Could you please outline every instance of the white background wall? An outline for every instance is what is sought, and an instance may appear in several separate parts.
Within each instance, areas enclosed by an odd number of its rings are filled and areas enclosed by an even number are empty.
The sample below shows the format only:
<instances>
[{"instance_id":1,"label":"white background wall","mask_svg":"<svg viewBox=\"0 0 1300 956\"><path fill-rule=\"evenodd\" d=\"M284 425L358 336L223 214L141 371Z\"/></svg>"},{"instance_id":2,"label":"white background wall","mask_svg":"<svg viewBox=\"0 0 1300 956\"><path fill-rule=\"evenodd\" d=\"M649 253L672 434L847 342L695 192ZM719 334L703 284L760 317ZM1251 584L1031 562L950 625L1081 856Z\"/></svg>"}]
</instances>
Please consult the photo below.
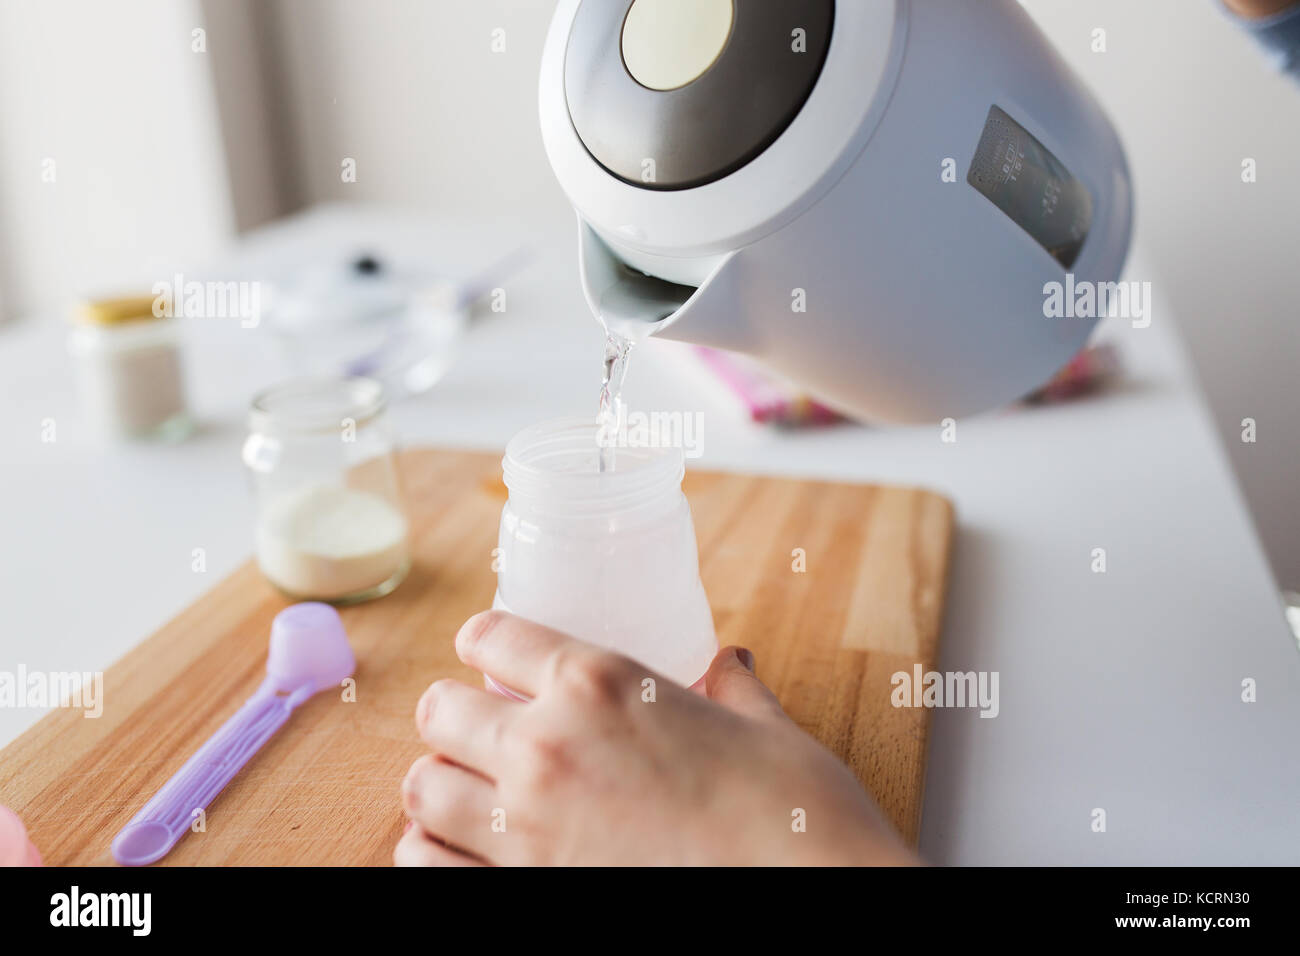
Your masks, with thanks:
<instances>
[{"instance_id":1,"label":"white background wall","mask_svg":"<svg viewBox=\"0 0 1300 956\"><path fill-rule=\"evenodd\" d=\"M3 0L0 4L0 282L9 314L45 309L48 315L81 294L150 285L177 265L212 253L233 235L232 204L206 58L191 51L191 31L203 22L195 0ZM42 181L44 160L54 160L55 182Z\"/></svg>"},{"instance_id":2,"label":"white background wall","mask_svg":"<svg viewBox=\"0 0 1300 956\"><path fill-rule=\"evenodd\" d=\"M527 218L571 214L546 162L537 121L537 81L542 42L555 0L274 0L270 29L281 51L279 76L300 200L356 199L388 201L453 212L484 210ZM340 160L345 156L357 159L358 182L344 186L340 179ZM491 52L492 30L505 30L505 53Z\"/></svg>"}]
</instances>

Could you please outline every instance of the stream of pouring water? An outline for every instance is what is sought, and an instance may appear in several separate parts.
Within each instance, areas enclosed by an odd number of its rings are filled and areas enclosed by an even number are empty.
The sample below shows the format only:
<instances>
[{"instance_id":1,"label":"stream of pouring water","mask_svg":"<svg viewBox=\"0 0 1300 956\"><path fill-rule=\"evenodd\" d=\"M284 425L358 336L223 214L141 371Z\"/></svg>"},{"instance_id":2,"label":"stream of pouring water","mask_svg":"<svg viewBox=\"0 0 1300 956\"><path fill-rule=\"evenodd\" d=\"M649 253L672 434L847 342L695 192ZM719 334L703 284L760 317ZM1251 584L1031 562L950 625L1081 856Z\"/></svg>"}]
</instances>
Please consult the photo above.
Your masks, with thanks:
<instances>
[{"instance_id":1,"label":"stream of pouring water","mask_svg":"<svg viewBox=\"0 0 1300 956\"><path fill-rule=\"evenodd\" d=\"M626 375L628 362L633 344L632 339L606 326L604 365L597 421L598 453L598 471L603 473L615 470L615 448L623 419L622 412L623 404L621 394Z\"/></svg>"},{"instance_id":2,"label":"stream of pouring water","mask_svg":"<svg viewBox=\"0 0 1300 956\"><path fill-rule=\"evenodd\" d=\"M629 356L635 344L648 335L659 322L677 311L695 290L689 287L648 276L625 267L618 281L600 297L598 316L605 333L605 355L597 423L599 448L598 471L603 472L615 470L615 449L623 423L621 392L625 381Z\"/></svg>"}]
</instances>

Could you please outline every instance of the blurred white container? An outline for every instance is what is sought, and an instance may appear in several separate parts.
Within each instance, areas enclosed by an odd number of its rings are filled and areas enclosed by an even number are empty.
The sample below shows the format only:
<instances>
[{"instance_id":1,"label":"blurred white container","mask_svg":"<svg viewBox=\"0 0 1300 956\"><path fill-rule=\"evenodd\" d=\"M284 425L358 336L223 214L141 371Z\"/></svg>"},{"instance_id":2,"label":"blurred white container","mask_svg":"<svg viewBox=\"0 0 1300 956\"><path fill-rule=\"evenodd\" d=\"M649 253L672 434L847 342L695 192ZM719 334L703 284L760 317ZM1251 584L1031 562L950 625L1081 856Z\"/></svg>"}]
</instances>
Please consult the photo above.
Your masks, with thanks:
<instances>
[{"instance_id":1,"label":"blurred white container","mask_svg":"<svg viewBox=\"0 0 1300 956\"><path fill-rule=\"evenodd\" d=\"M178 323L173 319L154 315L152 297L134 297L83 303L74 314L75 327L70 334L69 342L85 416L102 436L112 438L152 438L175 441L187 435L193 426L186 405Z\"/></svg>"}]
</instances>

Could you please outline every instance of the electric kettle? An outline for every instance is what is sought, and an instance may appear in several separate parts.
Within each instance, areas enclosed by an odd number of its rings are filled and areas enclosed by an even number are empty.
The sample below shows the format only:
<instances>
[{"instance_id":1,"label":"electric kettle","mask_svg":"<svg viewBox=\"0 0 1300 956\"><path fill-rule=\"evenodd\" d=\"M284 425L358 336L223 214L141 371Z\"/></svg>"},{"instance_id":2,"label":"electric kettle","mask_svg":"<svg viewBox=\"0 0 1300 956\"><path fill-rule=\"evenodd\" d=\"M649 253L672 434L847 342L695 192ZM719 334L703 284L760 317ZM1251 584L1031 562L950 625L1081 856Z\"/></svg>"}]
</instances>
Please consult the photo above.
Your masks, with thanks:
<instances>
[{"instance_id":1,"label":"electric kettle","mask_svg":"<svg viewBox=\"0 0 1300 956\"><path fill-rule=\"evenodd\" d=\"M651 334L750 354L806 386L830 405L867 421L932 421L977 412L1017 398L1043 383L1084 345L1098 317L1049 318L1045 303L1054 284L1114 283L1126 257L1131 229L1131 184L1121 144L1103 111L1014 0L559 0L544 48L539 101L544 146L555 174L579 216L579 274L588 303L598 315L643 323Z\"/></svg>"}]
</instances>

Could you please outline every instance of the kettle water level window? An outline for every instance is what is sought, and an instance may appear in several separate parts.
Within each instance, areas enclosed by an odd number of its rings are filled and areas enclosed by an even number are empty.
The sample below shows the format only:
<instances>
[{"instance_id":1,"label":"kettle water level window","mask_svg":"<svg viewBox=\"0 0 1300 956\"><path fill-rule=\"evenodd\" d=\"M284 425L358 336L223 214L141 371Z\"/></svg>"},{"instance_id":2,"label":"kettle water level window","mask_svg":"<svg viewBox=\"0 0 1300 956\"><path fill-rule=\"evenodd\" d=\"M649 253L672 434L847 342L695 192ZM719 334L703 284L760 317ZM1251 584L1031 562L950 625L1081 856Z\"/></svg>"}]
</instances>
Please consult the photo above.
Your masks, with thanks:
<instances>
[{"instance_id":1,"label":"kettle water level window","mask_svg":"<svg viewBox=\"0 0 1300 956\"><path fill-rule=\"evenodd\" d=\"M1087 235L1092 221L1092 200L1087 190L1050 151L1006 113L995 105L990 108L983 131L968 173L967 181L1024 230L1063 266L1068 269L1074 265Z\"/></svg>"}]
</instances>

